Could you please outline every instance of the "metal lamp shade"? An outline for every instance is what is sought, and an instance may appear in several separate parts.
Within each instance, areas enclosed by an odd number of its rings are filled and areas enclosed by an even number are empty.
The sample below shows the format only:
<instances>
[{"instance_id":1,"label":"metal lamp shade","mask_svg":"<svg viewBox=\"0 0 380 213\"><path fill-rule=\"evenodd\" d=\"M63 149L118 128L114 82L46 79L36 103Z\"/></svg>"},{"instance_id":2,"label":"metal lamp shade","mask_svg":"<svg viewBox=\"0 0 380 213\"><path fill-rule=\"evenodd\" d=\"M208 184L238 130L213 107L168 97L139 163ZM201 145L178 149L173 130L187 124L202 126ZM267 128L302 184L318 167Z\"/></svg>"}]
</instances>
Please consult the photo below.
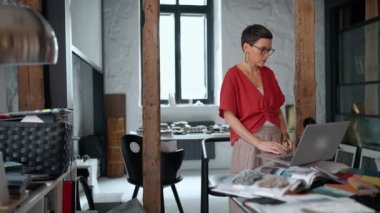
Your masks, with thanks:
<instances>
[{"instance_id":1,"label":"metal lamp shade","mask_svg":"<svg viewBox=\"0 0 380 213\"><path fill-rule=\"evenodd\" d=\"M52 28L46 20L39 14L34 11L30 8L25 6L11 5L0 5L0 64L54 64L57 62L58 50L57 38Z\"/></svg>"}]
</instances>

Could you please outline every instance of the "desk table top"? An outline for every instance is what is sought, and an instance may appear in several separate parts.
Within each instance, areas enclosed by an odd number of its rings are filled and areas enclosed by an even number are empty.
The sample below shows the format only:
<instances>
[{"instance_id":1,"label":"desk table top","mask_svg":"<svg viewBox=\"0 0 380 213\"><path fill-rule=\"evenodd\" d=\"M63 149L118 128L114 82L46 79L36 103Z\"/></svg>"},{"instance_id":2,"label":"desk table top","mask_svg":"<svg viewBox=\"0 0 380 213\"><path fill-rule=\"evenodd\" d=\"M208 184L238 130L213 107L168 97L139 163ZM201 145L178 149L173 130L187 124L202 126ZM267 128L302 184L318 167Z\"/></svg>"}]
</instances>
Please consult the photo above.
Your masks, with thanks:
<instances>
[{"instance_id":1,"label":"desk table top","mask_svg":"<svg viewBox=\"0 0 380 213\"><path fill-rule=\"evenodd\" d=\"M224 132L220 133L209 133L211 134L203 133L198 133L180 134L161 134L161 141L165 141L182 140L202 140L206 138L221 138L230 137L230 133L228 132ZM133 134L137 134L137 132L136 131L132 131L129 133Z\"/></svg>"},{"instance_id":2,"label":"desk table top","mask_svg":"<svg viewBox=\"0 0 380 213\"><path fill-rule=\"evenodd\" d=\"M165 135L161 135L161 139L162 141L177 140L202 140L206 138L221 138L228 137L230 136L229 132L225 132L223 133L210 133L212 134L200 133L182 134L175 134Z\"/></svg>"}]
</instances>

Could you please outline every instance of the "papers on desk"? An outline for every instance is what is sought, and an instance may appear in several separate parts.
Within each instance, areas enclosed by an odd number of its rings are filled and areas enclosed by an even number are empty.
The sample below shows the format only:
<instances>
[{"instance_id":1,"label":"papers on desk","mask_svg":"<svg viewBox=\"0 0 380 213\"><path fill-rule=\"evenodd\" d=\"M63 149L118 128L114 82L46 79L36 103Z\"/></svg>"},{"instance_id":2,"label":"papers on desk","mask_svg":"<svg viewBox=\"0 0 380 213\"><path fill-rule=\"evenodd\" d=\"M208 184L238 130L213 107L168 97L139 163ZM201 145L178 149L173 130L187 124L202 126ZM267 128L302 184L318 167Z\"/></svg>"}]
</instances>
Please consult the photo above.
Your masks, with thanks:
<instances>
[{"instance_id":1,"label":"papers on desk","mask_svg":"<svg viewBox=\"0 0 380 213\"><path fill-rule=\"evenodd\" d=\"M251 170L245 170L235 175L226 176L222 182L212 190L218 192L248 198L258 196L263 196L275 198L283 196L286 192L293 192L310 188L315 181L319 179L323 179L326 177L320 172L312 168L293 166L287 168L274 165L273 163L269 163Z\"/></svg>"},{"instance_id":2,"label":"papers on desk","mask_svg":"<svg viewBox=\"0 0 380 213\"><path fill-rule=\"evenodd\" d=\"M296 179L279 176L271 174L267 174L257 170L245 170L235 175L229 175L224 177L216 187L212 189L212 191L247 198L251 198L259 196L274 197L279 197L283 196L286 192L290 191L295 188L300 184L300 181Z\"/></svg>"},{"instance_id":3,"label":"papers on desk","mask_svg":"<svg viewBox=\"0 0 380 213\"><path fill-rule=\"evenodd\" d=\"M281 198L276 199L266 198L260 198L248 199L242 202L246 207L259 213L293 213L316 212L343 212L347 213L354 212L375 212L374 210L367 207L359 203L352 199L348 198L335 198L327 196L315 194L307 194L303 195L286 195Z\"/></svg>"}]
</instances>

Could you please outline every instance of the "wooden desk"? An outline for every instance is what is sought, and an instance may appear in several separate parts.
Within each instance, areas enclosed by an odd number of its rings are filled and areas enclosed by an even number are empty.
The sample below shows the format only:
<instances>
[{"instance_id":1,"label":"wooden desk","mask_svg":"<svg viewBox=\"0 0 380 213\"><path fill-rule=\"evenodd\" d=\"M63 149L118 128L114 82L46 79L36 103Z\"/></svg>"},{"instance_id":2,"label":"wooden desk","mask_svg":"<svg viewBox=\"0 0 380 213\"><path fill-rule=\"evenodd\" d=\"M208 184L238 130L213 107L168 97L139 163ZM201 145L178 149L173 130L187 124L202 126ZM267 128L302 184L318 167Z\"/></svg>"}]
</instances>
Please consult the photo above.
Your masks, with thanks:
<instances>
[{"instance_id":1,"label":"wooden desk","mask_svg":"<svg viewBox=\"0 0 380 213\"><path fill-rule=\"evenodd\" d=\"M47 197L49 193L53 193L52 195L54 204L54 208L56 213L62 212L62 184L64 179L69 178L75 178L75 174L71 173L76 166L74 165L65 173L60 176L56 179L52 181L48 181L44 183L41 187L36 190L32 192L24 198L19 200L12 200L7 204L0 207L0 213L16 212L25 213L25 212L36 213L45 212L46 205L45 201L45 197Z\"/></svg>"}]
</instances>

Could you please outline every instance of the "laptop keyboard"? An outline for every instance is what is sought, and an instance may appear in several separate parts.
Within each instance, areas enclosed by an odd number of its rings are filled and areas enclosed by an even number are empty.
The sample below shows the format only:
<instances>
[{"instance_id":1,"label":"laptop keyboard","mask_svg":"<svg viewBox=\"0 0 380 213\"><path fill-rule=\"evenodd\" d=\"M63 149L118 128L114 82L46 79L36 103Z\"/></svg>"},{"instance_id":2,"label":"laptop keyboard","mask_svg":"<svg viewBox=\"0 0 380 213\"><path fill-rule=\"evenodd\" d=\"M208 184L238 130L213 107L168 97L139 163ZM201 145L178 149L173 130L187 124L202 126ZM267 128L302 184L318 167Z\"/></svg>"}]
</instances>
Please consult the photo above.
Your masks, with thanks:
<instances>
[{"instance_id":1,"label":"laptop keyboard","mask_svg":"<svg viewBox=\"0 0 380 213\"><path fill-rule=\"evenodd\" d=\"M279 158L282 160L287 161L291 161L293 157L293 155L289 155L291 156L286 156Z\"/></svg>"}]
</instances>

